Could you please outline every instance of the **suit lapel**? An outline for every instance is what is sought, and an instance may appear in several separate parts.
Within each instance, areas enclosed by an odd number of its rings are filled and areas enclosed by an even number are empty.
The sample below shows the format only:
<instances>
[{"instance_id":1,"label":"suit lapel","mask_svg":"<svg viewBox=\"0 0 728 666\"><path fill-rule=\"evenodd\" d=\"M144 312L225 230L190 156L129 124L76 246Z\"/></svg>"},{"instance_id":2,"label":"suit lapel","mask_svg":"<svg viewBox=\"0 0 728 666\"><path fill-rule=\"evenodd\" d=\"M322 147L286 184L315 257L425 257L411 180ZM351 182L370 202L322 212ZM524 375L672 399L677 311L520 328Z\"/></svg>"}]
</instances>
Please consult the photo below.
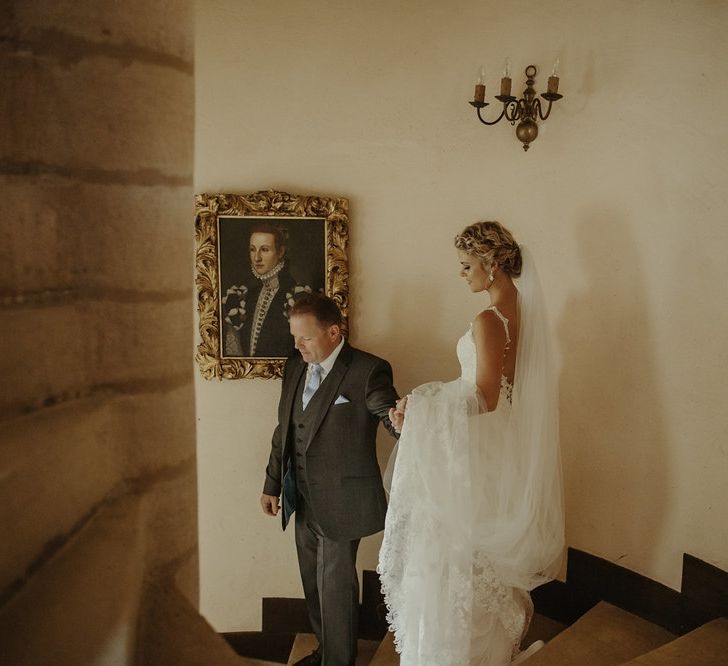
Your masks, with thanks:
<instances>
[{"instance_id":1,"label":"suit lapel","mask_svg":"<svg viewBox=\"0 0 728 666\"><path fill-rule=\"evenodd\" d=\"M300 357L297 364L294 367L290 377L287 377L287 384L283 398L283 418L281 424L281 435L282 447L285 451L288 441L288 435L292 412L293 403L298 385L305 370L307 365Z\"/></svg>"},{"instance_id":2,"label":"suit lapel","mask_svg":"<svg viewBox=\"0 0 728 666\"><path fill-rule=\"evenodd\" d=\"M335 398L338 389L349 368L352 356L352 350L348 342L345 342L334 365L312 398L306 410L313 410L308 442L306 444L307 449L315 435L328 411L331 404Z\"/></svg>"}]
</instances>

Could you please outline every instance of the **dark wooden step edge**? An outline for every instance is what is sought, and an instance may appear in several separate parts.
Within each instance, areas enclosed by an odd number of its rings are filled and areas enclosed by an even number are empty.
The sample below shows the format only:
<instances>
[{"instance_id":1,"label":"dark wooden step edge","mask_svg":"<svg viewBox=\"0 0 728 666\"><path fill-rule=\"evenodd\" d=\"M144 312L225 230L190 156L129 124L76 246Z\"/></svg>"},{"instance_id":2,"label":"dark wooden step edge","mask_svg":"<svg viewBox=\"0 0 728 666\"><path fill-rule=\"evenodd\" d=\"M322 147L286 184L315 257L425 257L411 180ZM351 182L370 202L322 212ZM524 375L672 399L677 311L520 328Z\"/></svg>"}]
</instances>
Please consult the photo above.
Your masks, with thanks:
<instances>
[{"instance_id":1,"label":"dark wooden step edge","mask_svg":"<svg viewBox=\"0 0 728 666\"><path fill-rule=\"evenodd\" d=\"M287 664L296 633L252 631L250 632L228 632L221 634L237 654L248 658Z\"/></svg>"},{"instance_id":2,"label":"dark wooden step edge","mask_svg":"<svg viewBox=\"0 0 728 666\"><path fill-rule=\"evenodd\" d=\"M677 591L660 583L612 562L580 550L568 548L567 582L554 581L534 590L532 594L537 612L570 625L599 601L603 600L656 624L677 635L682 635L715 618L728 615L728 573L691 555L684 554L681 591Z\"/></svg>"}]
</instances>

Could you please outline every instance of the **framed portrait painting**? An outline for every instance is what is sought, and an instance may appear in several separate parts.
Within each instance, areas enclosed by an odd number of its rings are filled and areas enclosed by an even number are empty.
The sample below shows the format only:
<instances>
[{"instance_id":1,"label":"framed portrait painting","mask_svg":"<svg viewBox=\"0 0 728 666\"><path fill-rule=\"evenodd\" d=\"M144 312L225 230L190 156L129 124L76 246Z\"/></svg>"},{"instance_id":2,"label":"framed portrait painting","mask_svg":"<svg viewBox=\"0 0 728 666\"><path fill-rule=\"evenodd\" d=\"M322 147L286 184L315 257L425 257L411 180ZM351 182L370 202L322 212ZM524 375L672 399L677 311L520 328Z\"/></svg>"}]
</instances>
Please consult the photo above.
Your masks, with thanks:
<instances>
[{"instance_id":1,"label":"framed portrait painting","mask_svg":"<svg viewBox=\"0 0 728 666\"><path fill-rule=\"evenodd\" d=\"M342 311L346 333L348 318L348 200L337 197L303 196L271 190L248 194L196 194L196 278L200 324L200 340L196 357L204 378L233 379L255 377L271 378L281 376L285 359L295 350L288 323L289 309L302 294L313 292L325 293L336 301Z\"/></svg>"}]
</instances>

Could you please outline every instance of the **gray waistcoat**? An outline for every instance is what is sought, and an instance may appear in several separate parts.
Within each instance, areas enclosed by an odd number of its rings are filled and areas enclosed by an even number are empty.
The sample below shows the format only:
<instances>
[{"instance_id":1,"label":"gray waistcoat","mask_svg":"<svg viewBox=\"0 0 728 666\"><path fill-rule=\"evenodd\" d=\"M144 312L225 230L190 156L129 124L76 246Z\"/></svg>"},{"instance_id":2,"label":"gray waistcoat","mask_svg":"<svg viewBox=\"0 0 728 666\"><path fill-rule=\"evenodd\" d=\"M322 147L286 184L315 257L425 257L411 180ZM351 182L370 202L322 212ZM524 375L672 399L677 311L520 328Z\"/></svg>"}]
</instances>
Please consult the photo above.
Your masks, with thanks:
<instances>
[{"instance_id":1,"label":"gray waistcoat","mask_svg":"<svg viewBox=\"0 0 728 666\"><path fill-rule=\"evenodd\" d=\"M306 381L306 372L304 372L298 385L293 403L291 418L291 426L289 430L289 450L292 454L292 462L295 467L296 481L298 492L309 505L310 503L306 473L306 444L310 437L310 427L313 411L312 407L317 394L312 397L306 410L303 410L302 401L302 396Z\"/></svg>"}]
</instances>

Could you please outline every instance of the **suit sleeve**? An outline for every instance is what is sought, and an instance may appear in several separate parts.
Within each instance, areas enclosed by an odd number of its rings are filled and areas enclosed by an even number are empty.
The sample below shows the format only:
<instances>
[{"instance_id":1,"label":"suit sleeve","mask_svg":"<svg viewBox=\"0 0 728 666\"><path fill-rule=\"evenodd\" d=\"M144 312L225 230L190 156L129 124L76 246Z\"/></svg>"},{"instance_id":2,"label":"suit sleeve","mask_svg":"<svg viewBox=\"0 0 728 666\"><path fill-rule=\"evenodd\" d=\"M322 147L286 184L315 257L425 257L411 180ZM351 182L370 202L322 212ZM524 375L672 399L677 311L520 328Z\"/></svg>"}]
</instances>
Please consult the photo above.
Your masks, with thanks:
<instances>
[{"instance_id":1,"label":"suit sleeve","mask_svg":"<svg viewBox=\"0 0 728 666\"><path fill-rule=\"evenodd\" d=\"M280 434L280 424L276 426L272 439L271 450L268 464L266 470L263 494L270 495L276 497L280 495L281 491L281 474L282 444Z\"/></svg>"},{"instance_id":2,"label":"suit sleeve","mask_svg":"<svg viewBox=\"0 0 728 666\"><path fill-rule=\"evenodd\" d=\"M283 380L278 412L279 416L279 422L275 429L272 437L271 448L268 465L267 465L263 490L263 494L274 496L279 496L281 492L282 470L282 455L283 449L281 437L281 428L280 419L281 405L284 398L286 386L286 378L289 374L289 368L291 364L290 357L284 369Z\"/></svg>"},{"instance_id":3,"label":"suit sleeve","mask_svg":"<svg viewBox=\"0 0 728 666\"><path fill-rule=\"evenodd\" d=\"M366 402L368 410L379 418L385 428L396 438L400 437L393 427L388 415L389 409L395 406L399 397L393 385L393 375L391 365L383 359L379 359L374 365L367 379L366 394Z\"/></svg>"}]
</instances>

